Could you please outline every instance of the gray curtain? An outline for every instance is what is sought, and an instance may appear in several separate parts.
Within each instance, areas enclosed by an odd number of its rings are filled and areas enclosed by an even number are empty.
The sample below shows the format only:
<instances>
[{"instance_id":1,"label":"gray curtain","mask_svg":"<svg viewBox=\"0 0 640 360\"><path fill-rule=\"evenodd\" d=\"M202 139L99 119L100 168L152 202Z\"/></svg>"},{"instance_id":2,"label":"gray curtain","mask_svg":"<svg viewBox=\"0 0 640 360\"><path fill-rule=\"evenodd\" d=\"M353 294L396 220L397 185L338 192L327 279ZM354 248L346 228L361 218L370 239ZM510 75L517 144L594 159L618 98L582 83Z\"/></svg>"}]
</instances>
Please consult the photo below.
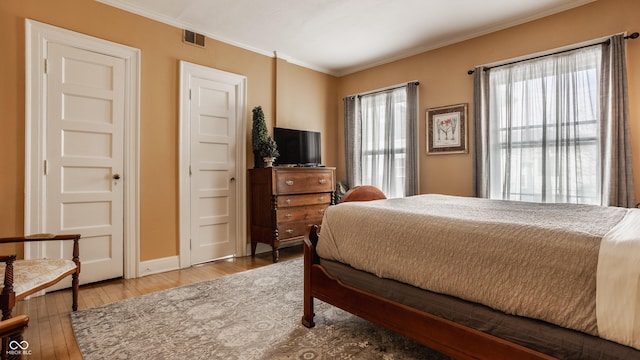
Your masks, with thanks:
<instances>
[{"instance_id":1,"label":"gray curtain","mask_svg":"<svg viewBox=\"0 0 640 360\"><path fill-rule=\"evenodd\" d=\"M489 141L488 120L488 106L484 105L489 103L489 91L488 84L489 70L485 71L482 67L477 67L474 72L474 147L474 172L473 172L475 188L475 197L489 198L489 181L490 177L489 166L489 154L488 147Z\"/></svg>"},{"instance_id":2,"label":"gray curtain","mask_svg":"<svg viewBox=\"0 0 640 360\"><path fill-rule=\"evenodd\" d=\"M357 96L351 96L343 99L344 107L344 143L345 153L346 179L348 187L353 187L356 183L356 179L361 177L359 173L361 168L360 163L360 157L356 155L356 149L360 149L360 135L357 106Z\"/></svg>"},{"instance_id":3,"label":"gray curtain","mask_svg":"<svg viewBox=\"0 0 640 360\"><path fill-rule=\"evenodd\" d=\"M635 207L636 203L634 189L630 141L627 82L625 51L625 40L623 35L615 35L610 40L610 45L603 45L602 56L601 97L600 101L601 111L601 134L603 140L601 144L602 164L603 168L602 175L602 203L605 205L625 207Z\"/></svg>"},{"instance_id":4,"label":"gray curtain","mask_svg":"<svg viewBox=\"0 0 640 360\"><path fill-rule=\"evenodd\" d=\"M406 172L405 183L405 196L417 195L419 192L418 151L418 91L419 83L413 82L407 85L407 105L406 110L407 122L406 131L407 129L406 142L406 161L405 168Z\"/></svg>"}]
</instances>

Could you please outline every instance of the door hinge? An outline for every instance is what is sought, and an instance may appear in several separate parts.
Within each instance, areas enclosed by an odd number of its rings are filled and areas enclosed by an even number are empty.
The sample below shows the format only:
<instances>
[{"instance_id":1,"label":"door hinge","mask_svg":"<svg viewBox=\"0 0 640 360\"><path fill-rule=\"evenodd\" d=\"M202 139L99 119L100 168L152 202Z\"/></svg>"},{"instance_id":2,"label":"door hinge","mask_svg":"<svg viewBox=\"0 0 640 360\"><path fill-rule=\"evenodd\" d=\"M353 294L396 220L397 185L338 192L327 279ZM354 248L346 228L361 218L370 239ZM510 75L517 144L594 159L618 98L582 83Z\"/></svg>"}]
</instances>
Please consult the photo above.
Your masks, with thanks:
<instances>
[{"instance_id":1,"label":"door hinge","mask_svg":"<svg viewBox=\"0 0 640 360\"><path fill-rule=\"evenodd\" d=\"M48 63L47 59L44 59L44 74L47 74L48 70Z\"/></svg>"},{"instance_id":2,"label":"door hinge","mask_svg":"<svg viewBox=\"0 0 640 360\"><path fill-rule=\"evenodd\" d=\"M189 176L193 175L192 174L191 164L190 166L189 164Z\"/></svg>"},{"instance_id":3,"label":"door hinge","mask_svg":"<svg viewBox=\"0 0 640 360\"><path fill-rule=\"evenodd\" d=\"M46 160L44 160L44 175L48 175L48 161Z\"/></svg>"},{"instance_id":4,"label":"door hinge","mask_svg":"<svg viewBox=\"0 0 640 360\"><path fill-rule=\"evenodd\" d=\"M190 251L192 248L192 240L190 237Z\"/></svg>"},{"instance_id":5,"label":"door hinge","mask_svg":"<svg viewBox=\"0 0 640 360\"><path fill-rule=\"evenodd\" d=\"M189 100L193 99L192 98L192 91L193 90L189 89Z\"/></svg>"}]
</instances>

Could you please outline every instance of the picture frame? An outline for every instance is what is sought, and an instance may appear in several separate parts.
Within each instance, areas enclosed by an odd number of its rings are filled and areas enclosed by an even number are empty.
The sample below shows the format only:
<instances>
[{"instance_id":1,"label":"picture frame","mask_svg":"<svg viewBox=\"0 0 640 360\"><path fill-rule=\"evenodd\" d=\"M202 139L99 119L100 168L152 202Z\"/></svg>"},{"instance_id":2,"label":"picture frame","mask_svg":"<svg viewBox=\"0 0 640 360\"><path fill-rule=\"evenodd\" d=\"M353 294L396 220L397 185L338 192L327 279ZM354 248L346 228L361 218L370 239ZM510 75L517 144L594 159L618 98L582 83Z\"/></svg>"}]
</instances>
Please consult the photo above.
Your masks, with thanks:
<instances>
[{"instance_id":1,"label":"picture frame","mask_svg":"<svg viewBox=\"0 0 640 360\"><path fill-rule=\"evenodd\" d=\"M459 104L427 109L426 114L426 136L427 144L426 151L428 155L439 154L449 154L468 153L468 135L467 104Z\"/></svg>"}]
</instances>

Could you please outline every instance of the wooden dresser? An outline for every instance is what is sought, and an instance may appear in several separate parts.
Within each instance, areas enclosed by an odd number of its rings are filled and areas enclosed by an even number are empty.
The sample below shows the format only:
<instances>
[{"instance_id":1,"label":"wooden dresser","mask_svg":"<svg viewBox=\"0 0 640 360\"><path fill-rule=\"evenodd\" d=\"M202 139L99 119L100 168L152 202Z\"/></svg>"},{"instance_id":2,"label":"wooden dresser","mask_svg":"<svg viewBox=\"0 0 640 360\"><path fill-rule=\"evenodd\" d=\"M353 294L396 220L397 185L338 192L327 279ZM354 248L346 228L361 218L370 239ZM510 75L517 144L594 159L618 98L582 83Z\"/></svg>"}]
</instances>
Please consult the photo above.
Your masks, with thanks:
<instances>
[{"instance_id":1,"label":"wooden dresser","mask_svg":"<svg viewBox=\"0 0 640 360\"><path fill-rule=\"evenodd\" d=\"M278 248L283 244L302 241L312 225L320 225L325 210L329 205L334 203L335 177L335 168L325 167L271 167L267 168L250 169L251 233L251 255L255 255L257 243L265 243L272 247L273 262L277 262L279 258Z\"/></svg>"}]
</instances>

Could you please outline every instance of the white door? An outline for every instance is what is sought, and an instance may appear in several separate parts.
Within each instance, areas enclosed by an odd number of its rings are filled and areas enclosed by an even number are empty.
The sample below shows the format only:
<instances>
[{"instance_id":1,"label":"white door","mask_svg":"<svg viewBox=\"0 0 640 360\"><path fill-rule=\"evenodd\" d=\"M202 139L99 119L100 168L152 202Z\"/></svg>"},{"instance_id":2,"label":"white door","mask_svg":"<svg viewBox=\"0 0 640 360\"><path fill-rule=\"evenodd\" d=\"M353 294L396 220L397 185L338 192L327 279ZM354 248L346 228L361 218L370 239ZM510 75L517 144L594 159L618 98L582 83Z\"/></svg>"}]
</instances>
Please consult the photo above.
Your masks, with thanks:
<instances>
[{"instance_id":1,"label":"white door","mask_svg":"<svg viewBox=\"0 0 640 360\"><path fill-rule=\"evenodd\" d=\"M236 89L234 85L194 76L190 80L190 143L191 165L190 188L191 246L191 264L195 264L235 255L236 247L236 170Z\"/></svg>"},{"instance_id":2,"label":"white door","mask_svg":"<svg viewBox=\"0 0 640 360\"><path fill-rule=\"evenodd\" d=\"M246 148L246 77L199 65L180 61L180 162L179 177L180 199L180 267L185 268L195 264L232 256L246 255Z\"/></svg>"},{"instance_id":3,"label":"white door","mask_svg":"<svg viewBox=\"0 0 640 360\"><path fill-rule=\"evenodd\" d=\"M44 180L46 192L44 208L46 212L46 230L51 233L80 233L80 259L82 263L81 283L89 283L123 276L123 192L126 176L123 172L123 152L125 85L125 63L123 59L56 43L49 43L47 51L46 119L45 170ZM48 257L59 256L61 252L68 257L71 251L71 244L65 244L63 248L48 245L43 255Z\"/></svg>"}]
</instances>

